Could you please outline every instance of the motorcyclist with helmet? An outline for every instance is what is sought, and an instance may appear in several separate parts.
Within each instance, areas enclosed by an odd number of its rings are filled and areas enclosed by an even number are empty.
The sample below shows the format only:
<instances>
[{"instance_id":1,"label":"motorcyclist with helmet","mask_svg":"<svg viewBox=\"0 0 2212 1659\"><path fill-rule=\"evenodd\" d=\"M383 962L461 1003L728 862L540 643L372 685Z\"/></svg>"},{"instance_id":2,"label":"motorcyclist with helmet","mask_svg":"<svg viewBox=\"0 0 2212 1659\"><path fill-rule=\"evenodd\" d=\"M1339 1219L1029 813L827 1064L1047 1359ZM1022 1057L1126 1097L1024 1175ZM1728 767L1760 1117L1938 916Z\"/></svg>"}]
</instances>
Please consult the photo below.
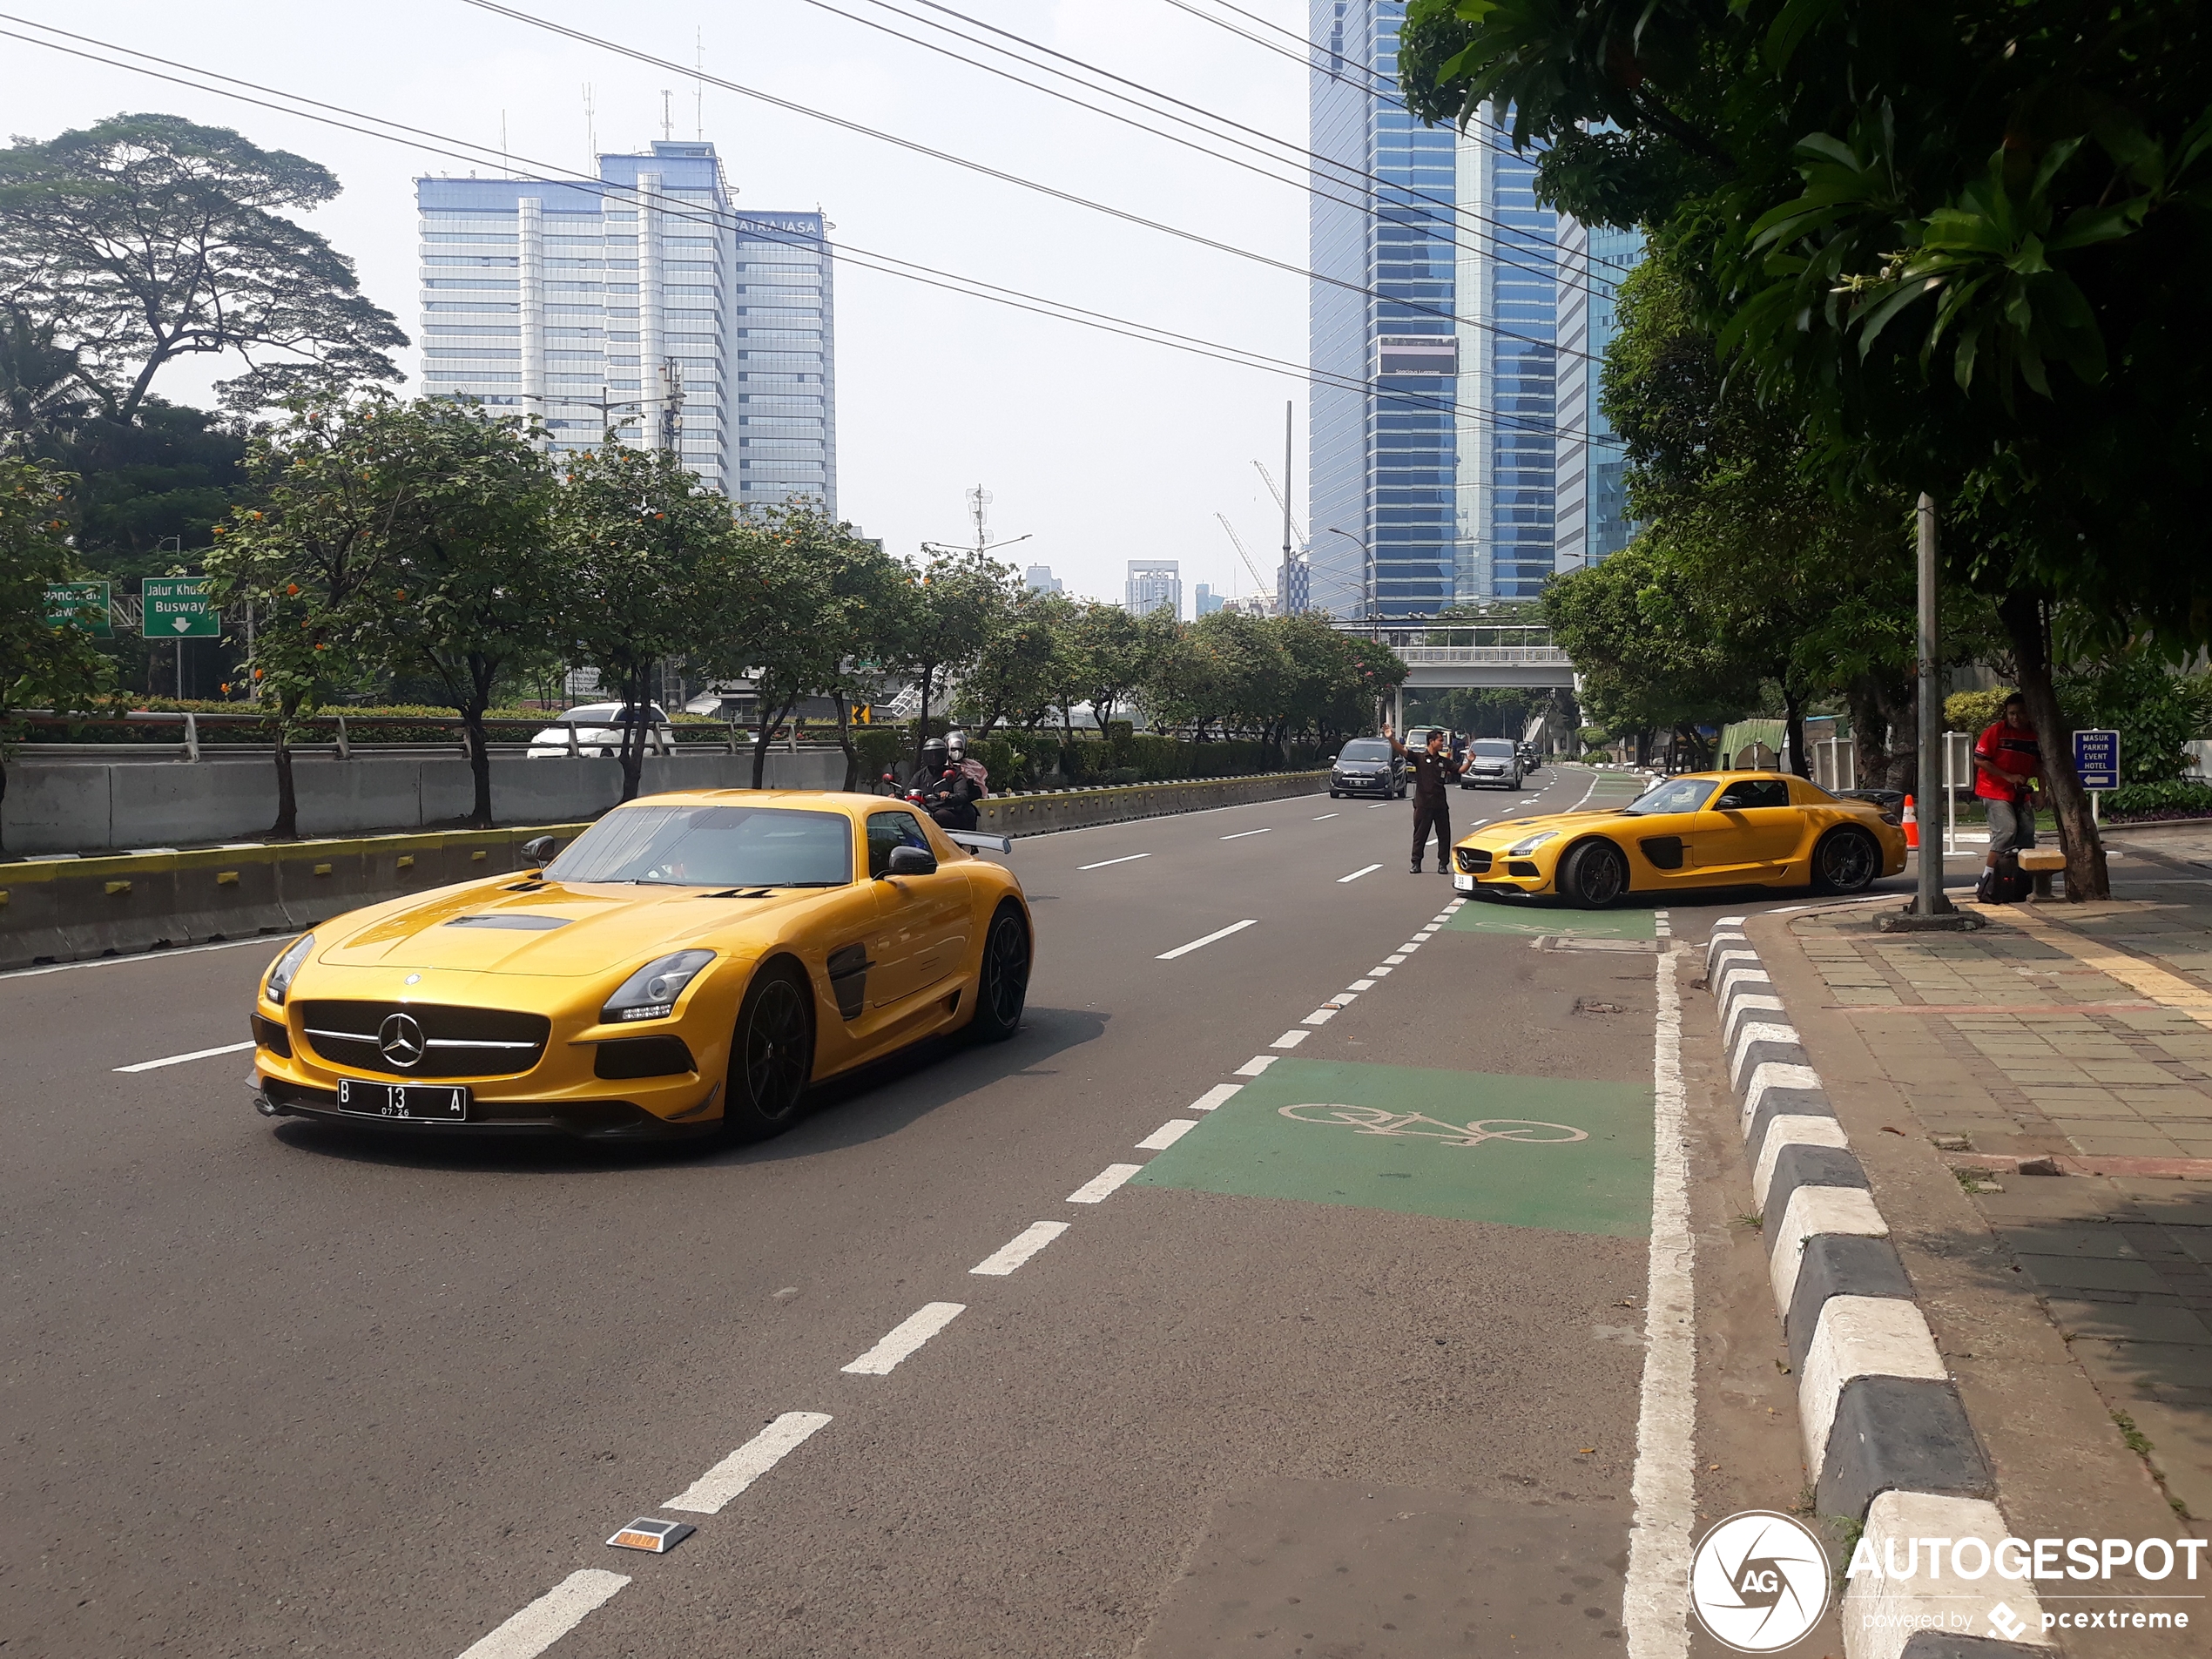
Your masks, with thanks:
<instances>
[{"instance_id":1,"label":"motorcyclist with helmet","mask_svg":"<svg viewBox=\"0 0 2212 1659\"><path fill-rule=\"evenodd\" d=\"M988 794L986 769L968 754L965 734L955 731L947 738L929 738L923 745L913 795L940 826L950 830L975 831L980 821L975 804Z\"/></svg>"}]
</instances>

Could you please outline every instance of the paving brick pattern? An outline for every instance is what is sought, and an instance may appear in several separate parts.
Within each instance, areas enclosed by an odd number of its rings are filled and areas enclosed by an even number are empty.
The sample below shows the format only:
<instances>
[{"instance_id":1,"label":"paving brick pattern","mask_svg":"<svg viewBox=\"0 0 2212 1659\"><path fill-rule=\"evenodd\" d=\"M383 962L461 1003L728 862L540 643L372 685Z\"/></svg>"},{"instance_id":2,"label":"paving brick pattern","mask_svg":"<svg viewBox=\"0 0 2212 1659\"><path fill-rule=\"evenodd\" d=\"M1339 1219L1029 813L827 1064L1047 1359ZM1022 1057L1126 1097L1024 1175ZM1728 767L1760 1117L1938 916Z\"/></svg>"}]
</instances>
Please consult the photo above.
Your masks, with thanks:
<instances>
[{"instance_id":1,"label":"paving brick pattern","mask_svg":"<svg viewBox=\"0 0 2212 1659\"><path fill-rule=\"evenodd\" d=\"M2038 906L2027 917L1993 909L1986 931L1967 935L1882 934L1867 911L1826 911L1799 917L1793 930L1825 981L1832 1007L1851 1019L1919 1119L1896 1128L1982 1154L2212 1158L2212 889L2200 880L2087 909ZM2128 1417L2152 1447L2148 1459L2172 1497L2198 1518L2212 1516L2212 1180L2004 1176L1974 1196L2016 1271L2029 1276L2075 1355L2113 1410ZM2109 961L2110 971L2081 960L2083 953Z\"/></svg>"}]
</instances>

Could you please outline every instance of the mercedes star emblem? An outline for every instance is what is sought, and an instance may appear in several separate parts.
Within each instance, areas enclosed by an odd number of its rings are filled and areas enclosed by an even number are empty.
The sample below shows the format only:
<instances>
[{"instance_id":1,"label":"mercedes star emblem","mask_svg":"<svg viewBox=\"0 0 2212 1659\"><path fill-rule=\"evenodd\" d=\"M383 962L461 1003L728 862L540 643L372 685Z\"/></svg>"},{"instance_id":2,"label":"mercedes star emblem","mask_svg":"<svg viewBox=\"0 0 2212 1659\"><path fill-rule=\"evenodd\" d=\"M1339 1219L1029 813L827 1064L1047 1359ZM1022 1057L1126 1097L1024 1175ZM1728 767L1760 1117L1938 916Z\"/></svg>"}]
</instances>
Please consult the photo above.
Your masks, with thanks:
<instances>
[{"instance_id":1,"label":"mercedes star emblem","mask_svg":"<svg viewBox=\"0 0 2212 1659\"><path fill-rule=\"evenodd\" d=\"M401 1069L412 1068L419 1062L426 1050L426 1039L419 1022L407 1013L395 1013L385 1019L380 1027L378 1040L381 1053L390 1064Z\"/></svg>"}]
</instances>

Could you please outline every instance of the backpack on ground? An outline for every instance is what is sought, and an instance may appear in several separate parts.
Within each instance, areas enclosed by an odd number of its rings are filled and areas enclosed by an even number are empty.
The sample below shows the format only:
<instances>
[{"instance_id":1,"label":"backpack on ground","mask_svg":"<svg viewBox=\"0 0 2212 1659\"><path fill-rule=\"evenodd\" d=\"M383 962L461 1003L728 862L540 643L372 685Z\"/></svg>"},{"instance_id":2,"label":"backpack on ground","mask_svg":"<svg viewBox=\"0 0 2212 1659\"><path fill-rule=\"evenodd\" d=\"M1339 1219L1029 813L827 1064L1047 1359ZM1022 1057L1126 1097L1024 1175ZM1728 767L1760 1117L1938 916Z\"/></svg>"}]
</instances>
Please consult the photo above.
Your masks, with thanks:
<instances>
[{"instance_id":1,"label":"backpack on ground","mask_svg":"<svg viewBox=\"0 0 2212 1659\"><path fill-rule=\"evenodd\" d=\"M1995 866L1985 866L1977 884L1975 896L1977 902L1996 905L2017 903L2029 897L2033 890L2033 876L2020 868L2015 855L2008 852L2002 854Z\"/></svg>"}]
</instances>

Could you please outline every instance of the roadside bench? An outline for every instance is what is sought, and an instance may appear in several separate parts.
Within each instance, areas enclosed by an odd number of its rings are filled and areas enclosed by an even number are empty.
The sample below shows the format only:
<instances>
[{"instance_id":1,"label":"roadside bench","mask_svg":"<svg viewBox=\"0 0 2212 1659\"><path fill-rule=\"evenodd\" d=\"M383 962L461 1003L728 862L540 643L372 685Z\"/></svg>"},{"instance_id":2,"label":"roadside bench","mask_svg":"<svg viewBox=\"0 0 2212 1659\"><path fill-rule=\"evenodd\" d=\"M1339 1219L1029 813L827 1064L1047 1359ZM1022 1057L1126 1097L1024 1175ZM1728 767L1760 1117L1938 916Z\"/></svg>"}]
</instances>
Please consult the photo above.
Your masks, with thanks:
<instances>
[{"instance_id":1,"label":"roadside bench","mask_svg":"<svg viewBox=\"0 0 2212 1659\"><path fill-rule=\"evenodd\" d=\"M2052 878L2054 873L2062 872L2065 867L2065 854L2060 848L2026 848L2016 854L2019 869L2033 876L2033 896L2039 900L2053 899Z\"/></svg>"}]
</instances>

